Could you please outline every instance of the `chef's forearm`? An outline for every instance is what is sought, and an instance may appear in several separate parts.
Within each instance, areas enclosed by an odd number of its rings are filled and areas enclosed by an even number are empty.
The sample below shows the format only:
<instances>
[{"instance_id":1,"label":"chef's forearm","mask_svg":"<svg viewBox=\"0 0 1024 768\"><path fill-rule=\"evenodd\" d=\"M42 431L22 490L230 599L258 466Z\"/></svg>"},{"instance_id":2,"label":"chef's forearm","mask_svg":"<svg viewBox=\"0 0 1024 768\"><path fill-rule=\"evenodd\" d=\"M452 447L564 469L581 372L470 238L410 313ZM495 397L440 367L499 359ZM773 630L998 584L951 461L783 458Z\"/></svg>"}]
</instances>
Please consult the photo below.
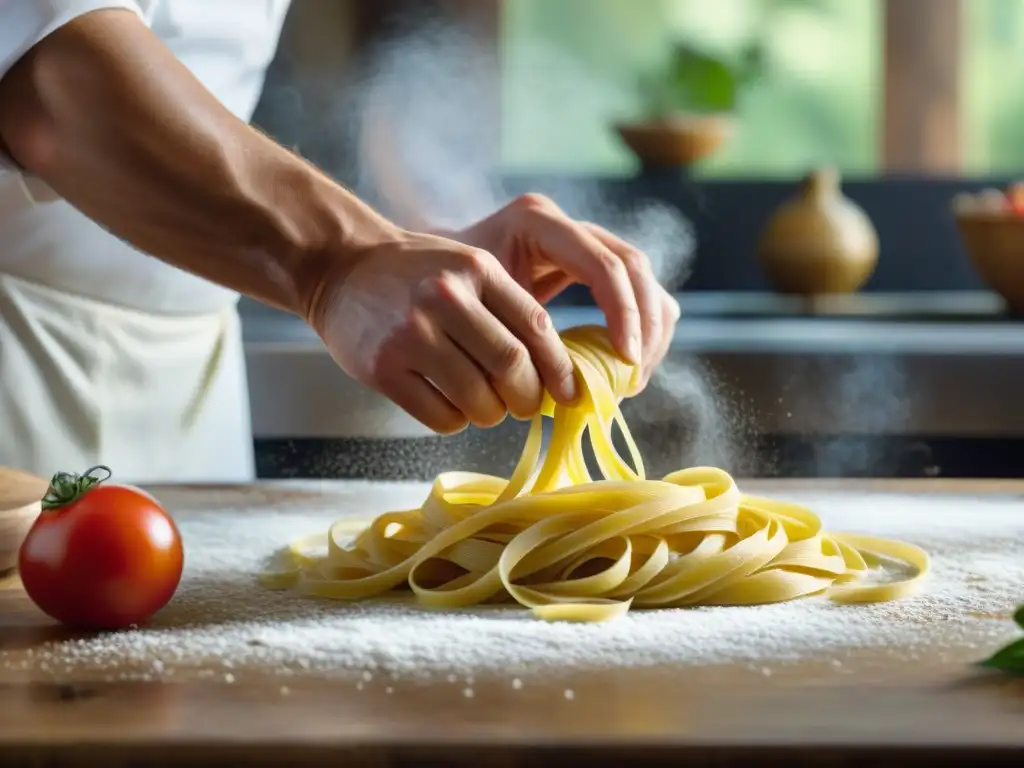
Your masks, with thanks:
<instances>
[{"instance_id":1,"label":"chef's forearm","mask_svg":"<svg viewBox=\"0 0 1024 768\"><path fill-rule=\"evenodd\" d=\"M26 170L40 177L67 200L122 239L163 260L245 294L305 317L327 260L345 259L392 232L393 225L317 170L244 123L222 106L134 15L123 11L101 11L84 15L37 44L0 82L0 142Z\"/></svg>"}]
</instances>

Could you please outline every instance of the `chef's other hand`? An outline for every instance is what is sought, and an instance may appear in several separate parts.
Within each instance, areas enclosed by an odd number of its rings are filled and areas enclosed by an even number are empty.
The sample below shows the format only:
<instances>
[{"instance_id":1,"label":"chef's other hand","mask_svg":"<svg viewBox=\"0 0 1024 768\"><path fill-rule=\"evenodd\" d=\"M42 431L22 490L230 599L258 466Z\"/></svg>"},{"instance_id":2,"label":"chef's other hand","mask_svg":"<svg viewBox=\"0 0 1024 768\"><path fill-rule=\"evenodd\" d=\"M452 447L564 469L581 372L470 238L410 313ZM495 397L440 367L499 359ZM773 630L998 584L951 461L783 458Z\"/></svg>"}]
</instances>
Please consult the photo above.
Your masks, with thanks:
<instances>
[{"instance_id":1,"label":"chef's other hand","mask_svg":"<svg viewBox=\"0 0 1024 768\"><path fill-rule=\"evenodd\" d=\"M471 423L484 428L496 425L508 414L525 419L538 412L546 388L558 402L570 403L577 397L573 364L545 309L486 251L437 236L399 232L349 259L339 262L338 272L325 274L309 310L308 322L321 336L337 363L358 381L377 390L435 432L451 435Z\"/></svg>"},{"instance_id":2,"label":"chef's other hand","mask_svg":"<svg viewBox=\"0 0 1024 768\"><path fill-rule=\"evenodd\" d=\"M642 367L637 391L645 387L651 374L667 353L680 312L679 305L657 281L648 258L642 252L598 225L573 220L550 199L541 195L527 193L495 213L464 230L445 234L449 237L493 253L509 274L539 302L544 304L574 282L589 286L597 304L605 314L612 342L623 358Z\"/></svg>"}]
</instances>

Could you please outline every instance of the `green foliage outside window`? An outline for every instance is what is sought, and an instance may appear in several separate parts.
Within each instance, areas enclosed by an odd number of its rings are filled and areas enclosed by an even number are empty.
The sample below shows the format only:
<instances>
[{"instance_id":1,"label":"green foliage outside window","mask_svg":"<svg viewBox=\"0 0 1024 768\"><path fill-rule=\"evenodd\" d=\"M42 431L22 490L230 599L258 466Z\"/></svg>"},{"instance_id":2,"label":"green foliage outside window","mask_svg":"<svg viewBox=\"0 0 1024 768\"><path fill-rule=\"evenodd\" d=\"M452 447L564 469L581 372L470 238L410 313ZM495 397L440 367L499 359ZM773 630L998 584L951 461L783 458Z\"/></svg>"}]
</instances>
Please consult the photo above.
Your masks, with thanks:
<instances>
[{"instance_id":1,"label":"green foliage outside window","mask_svg":"<svg viewBox=\"0 0 1024 768\"><path fill-rule=\"evenodd\" d=\"M504 55L504 158L507 169L521 171L624 175L634 171L636 162L610 129L615 120L638 118L674 109L696 112L734 110L740 119L738 133L721 152L700 165L696 172L707 177L793 177L820 163L834 164L846 177L877 174L883 95L882 79L883 3L877 0L506 0ZM1013 175L1024 168L1024 24L1024 0L965 0L963 75L965 173Z\"/></svg>"}]
</instances>

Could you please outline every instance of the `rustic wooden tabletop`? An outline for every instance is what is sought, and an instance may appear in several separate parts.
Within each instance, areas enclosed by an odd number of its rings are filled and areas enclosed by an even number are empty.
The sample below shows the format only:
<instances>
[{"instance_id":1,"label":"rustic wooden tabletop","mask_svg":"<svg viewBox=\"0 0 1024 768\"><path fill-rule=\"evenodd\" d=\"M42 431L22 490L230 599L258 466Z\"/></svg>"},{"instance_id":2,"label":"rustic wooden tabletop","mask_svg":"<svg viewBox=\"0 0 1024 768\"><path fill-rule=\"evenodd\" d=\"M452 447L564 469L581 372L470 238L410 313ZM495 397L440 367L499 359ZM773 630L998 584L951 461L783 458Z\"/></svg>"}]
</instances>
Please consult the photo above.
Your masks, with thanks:
<instances>
[{"instance_id":1,"label":"rustic wooden tabletop","mask_svg":"<svg viewBox=\"0 0 1024 768\"><path fill-rule=\"evenodd\" d=\"M597 764L718 764L731 759L742 765L796 763L923 765L944 757L963 758L974 765L1019 764L1024 754L1024 681L976 671L979 650L962 632L948 638L942 653L920 656L912 665L881 648L854 650L844 656L842 674L824 659L780 665L769 677L749 665L727 664L568 672L513 690L505 676L483 676L475 681L473 698L444 681L416 679L369 683L361 688L309 676L289 683L286 695L273 670L247 675L233 686L209 681L109 681L52 670L49 675L4 672L3 655L22 654L62 634L30 604L14 577L0 583L0 764L113 765L151 763L301 765L552 765L574 756ZM1024 494L1024 482L931 481L760 482L747 484L758 492L778 493L795 488L966 494ZM273 508L278 490L252 488L261 506ZM176 499L209 492L209 488L174 488Z\"/></svg>"}]
</instances>

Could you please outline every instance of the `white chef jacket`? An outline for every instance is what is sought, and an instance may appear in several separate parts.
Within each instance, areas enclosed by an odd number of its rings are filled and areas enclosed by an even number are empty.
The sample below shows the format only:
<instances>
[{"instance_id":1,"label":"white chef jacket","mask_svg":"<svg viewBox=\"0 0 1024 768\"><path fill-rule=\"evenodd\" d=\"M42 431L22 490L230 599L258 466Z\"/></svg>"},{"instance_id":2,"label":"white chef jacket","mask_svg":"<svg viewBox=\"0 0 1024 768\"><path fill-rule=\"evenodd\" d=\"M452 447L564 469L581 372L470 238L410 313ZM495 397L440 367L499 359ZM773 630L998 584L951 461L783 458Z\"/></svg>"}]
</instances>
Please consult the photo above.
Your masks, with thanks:
<instances>
[{"instance_id":1,"label":"white chef jacket","mask_svg":"<svg viewBox=\"0 0 1024 768\"><path fill-rule=\"evenodd\" d=\"M108 464L119 478L139 482L192 481L245 481L253 476L252 440L243 352L236 306L237 294L142 253L113 236L33 178L20 173L9 158L0 160L0 463L47 475L59 470L79 472L96 463ZM0 0L0 79L33 46L80 15L104 9L122 9L136 14L229 110L248 122L259 98L267 67L274 55L290 0Z\"/></svg>"}]
</instances>

